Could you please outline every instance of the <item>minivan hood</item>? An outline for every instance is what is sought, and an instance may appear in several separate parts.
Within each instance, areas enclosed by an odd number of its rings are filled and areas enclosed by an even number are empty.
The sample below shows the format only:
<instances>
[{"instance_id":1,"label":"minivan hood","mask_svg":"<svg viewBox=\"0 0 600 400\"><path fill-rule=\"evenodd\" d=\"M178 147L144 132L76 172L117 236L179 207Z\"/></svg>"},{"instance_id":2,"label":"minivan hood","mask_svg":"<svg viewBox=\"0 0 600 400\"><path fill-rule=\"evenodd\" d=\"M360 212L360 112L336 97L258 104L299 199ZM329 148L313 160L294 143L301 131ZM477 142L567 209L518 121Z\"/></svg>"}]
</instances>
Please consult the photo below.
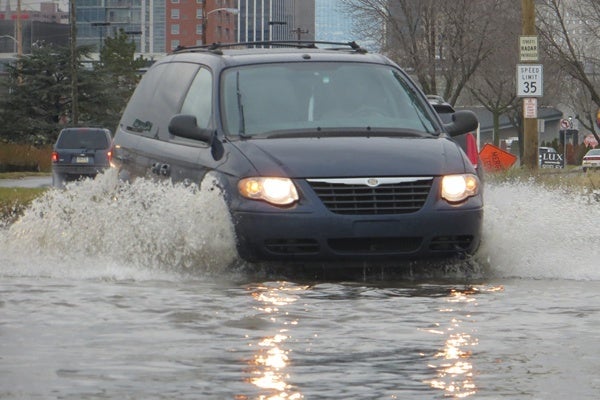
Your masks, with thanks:
<instances>
[{"instance_id":1,"label":"minivan hood","mask_svg":"<svg viewBox=\"0 0 600 400\"><path fill-rule=\"evenodd\" d=\"M236 141L235 145L254 167L259 176L285 176L299 178L390 176L435 176L443 174L466 172L464 158L458 154L462 151L456 143L446 138L369 137L340 137L314 138L289 138L251 139Z\"/></svg>"}]
</instances>

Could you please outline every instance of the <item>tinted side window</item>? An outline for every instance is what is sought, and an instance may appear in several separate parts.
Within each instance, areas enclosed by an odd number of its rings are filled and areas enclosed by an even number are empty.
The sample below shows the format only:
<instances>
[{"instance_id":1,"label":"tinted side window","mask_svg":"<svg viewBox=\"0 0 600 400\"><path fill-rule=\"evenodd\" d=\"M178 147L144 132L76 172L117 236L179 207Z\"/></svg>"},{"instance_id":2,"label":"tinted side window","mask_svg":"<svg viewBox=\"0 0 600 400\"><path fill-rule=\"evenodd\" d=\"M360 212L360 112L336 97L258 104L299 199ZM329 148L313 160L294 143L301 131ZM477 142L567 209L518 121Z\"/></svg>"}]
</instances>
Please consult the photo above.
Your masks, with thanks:
<instances>
[{"instance_id":1,"label":"tinted side window","mask_svg":"<svg viewBox=\"0 0 600 400\"><path fill-rule=\"evenodd\" d=\"M144 76L130 100L121 120L121 128L125 130L145 136L158 138L161 133L166 134L170 118L179 112L183 95L187 92L189 86L199 67L197 64L185 63L166 63L157 65L149 70Z\"/></svg>"},{"instance_id":2,"label":"tinted side window","mask_svg":"<svg viewBox=\"0 0 600 400\"><path fill-rule=\"evenodd\" d=\"M188 114L196 116L198 126L202 128L209 128L212 122L211 120L212 112L212 75L207 69L201 68L193 82L184 101L181 111L182 114Z\"/></svg>"}]
</instances>

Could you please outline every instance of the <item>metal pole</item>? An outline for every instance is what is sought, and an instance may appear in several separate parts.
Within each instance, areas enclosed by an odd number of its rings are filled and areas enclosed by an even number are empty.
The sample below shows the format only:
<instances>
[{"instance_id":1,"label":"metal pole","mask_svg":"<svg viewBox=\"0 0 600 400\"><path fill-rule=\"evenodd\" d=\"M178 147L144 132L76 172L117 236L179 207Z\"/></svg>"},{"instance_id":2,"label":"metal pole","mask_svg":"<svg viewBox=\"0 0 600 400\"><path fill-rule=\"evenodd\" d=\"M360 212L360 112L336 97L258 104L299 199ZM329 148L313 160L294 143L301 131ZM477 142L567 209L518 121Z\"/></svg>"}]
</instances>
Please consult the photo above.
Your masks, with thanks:
<instances>
[{"instance_id":1,"label":"metal pole","mask_svg":"<svg viewBox=\"0 0 600 400\"><path fill-rule=\"evenodd\" d=\"M523 161L523 165L533 170L538 168L538 128L537 118L523 118L523 134L524 138ZM535 0L522 0L522 35L536 35L535 20Z\"/></svg>"},{"instance_id":2,"label":"metal pole","mask_svg":"<svg viewBox=\"0 0 600 400\"><path fill-rule=\"evenodd\" d=\"M241 42L241 18L238 17L237 22L237 42ZM238 0L237 5L238 10L241 10L241 0ZM247 11L247 8L246 9ZM247 15L247 12L246 13Z\"/></svg>"},{"instance_id":3,"label":"metal pole","mask_svg":"<svg viewBox=\"0 0 600 400\"><path fill-rule=\"evenodd\" d=\"M140 39L140 53L145 55L146 51L146 0L142 0L141 2L140 19L140 29L142 32ZM152 14L153 10L151 10Z\"/></svg>"},{"instance_id":4,"label":"metal pole","mask_svg":"<svg viewBox=\"0 0 600 400\"><path fill-rule=\"evenodd\" d=\"M154 40L155 36L154 29L154 0L150 0L149 3L148 12L149 16L148 29L149 30L148 37L148 49L150 54L154 55Z\"/></svg>"},{"instance_id":5,"label":"metal pole","mask_svg":"<svg viewBox=\"0 0 600 400\"><path fill-rule=\"evenodd\" d=\"M17 19L16 30L17 50L17 54L19 58L21 57L23 53L22 42L22 30L21 9L21 0L18 0L17 5Z\"/></svg>"},{"instance_id":6,"label":"metal pole","mask_svg":"<svg viewBox=\"0 0 600 400\"><path fill-rule=\"evenodd\" d=\"M567 134L568 130L564 130L563 141L563 168L566 168L567 164Z\"/></svg>"},{"instance_id":7,"label":"metal pole","mask_svg":"<svg viewBox=\"0 0 600 400\"><path fill-rule=\"evenodd\" d=\"M76 25L75 0L70 0L70 34L71 74L71 91L72 113L72 124L77 125L78 123L78 92L77 87L78 83L77 74L76 40L76 32L77 34Z\"/></svg>"}]
</instances>

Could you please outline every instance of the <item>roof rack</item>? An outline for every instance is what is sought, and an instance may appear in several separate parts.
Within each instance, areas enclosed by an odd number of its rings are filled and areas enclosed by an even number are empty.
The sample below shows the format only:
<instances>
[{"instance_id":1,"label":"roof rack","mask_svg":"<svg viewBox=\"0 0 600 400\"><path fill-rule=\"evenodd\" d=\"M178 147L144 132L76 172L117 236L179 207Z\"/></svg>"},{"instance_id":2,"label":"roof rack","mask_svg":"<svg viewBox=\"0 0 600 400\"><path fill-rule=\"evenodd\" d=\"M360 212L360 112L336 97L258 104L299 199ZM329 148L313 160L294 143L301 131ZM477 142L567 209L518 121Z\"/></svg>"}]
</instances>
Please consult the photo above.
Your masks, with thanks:
<instances>
[{"instance_id":1,"label":"roof rack","mask_svg":"<svg viewBox=\"0 0 600 400\"><path fill-rule=\"evenodd\" d=\"M351 50L362 54L367 53L367 50L359 46L355 41L347 42L315 41L311 40L289 41L276 40L274 41L257 41L245 42L223 43L214 43L206 45L190 46L179 46L173 50L173 53L204 51L214 52L218 54L222 54L221 49L232 48L251 48L259 46L271 48L274 47L286 47L314 49L320 48L328 50ZM318 47L318 45L338 46L340 47Z\"/></svg>"}]
</instances>

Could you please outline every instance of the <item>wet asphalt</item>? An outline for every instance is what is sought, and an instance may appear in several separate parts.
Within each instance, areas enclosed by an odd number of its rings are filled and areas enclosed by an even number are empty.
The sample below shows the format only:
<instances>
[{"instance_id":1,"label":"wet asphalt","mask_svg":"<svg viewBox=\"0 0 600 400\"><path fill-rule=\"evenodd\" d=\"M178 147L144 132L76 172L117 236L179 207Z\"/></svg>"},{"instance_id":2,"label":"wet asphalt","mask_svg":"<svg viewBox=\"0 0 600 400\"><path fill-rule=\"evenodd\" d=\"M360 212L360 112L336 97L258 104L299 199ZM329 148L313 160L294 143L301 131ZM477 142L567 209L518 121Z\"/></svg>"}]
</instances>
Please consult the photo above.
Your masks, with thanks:
<instances>
[{"instance_id":1,"label":"wet asphalt","mask_svg":"<svg viewBox=\"0 0 600 400\"><path fill-rule=\"evenodd\" d=\"M18 179L0 179L0 187L11 187L32 188L36 188L47 187L51 186L52 180L52 176L43 176L39 177L38 176L34 177L26 177Z\"/></svg>"}]
</instances>

